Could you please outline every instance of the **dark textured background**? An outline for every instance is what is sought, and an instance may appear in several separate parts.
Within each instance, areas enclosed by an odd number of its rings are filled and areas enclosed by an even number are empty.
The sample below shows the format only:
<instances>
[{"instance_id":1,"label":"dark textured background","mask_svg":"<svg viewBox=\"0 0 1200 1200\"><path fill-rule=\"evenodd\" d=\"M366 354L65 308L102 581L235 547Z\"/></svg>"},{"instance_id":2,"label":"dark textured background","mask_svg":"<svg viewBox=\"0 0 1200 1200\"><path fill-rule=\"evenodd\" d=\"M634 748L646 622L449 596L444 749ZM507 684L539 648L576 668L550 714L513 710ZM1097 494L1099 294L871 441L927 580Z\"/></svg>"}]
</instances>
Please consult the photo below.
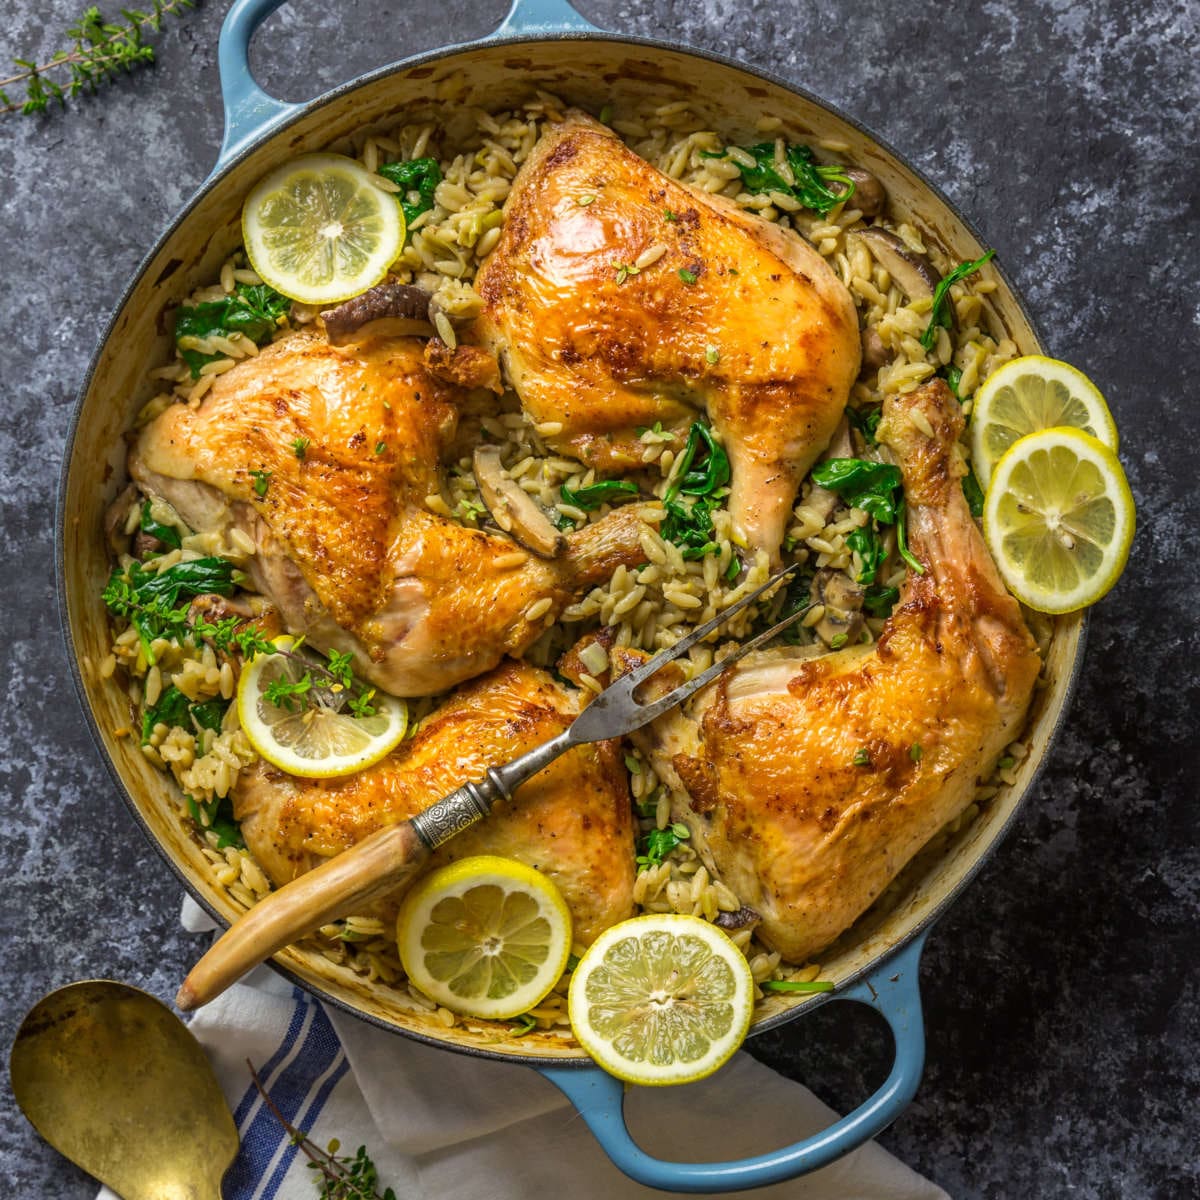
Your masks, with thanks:
<instances>
[{"instance_id":1,"label":"dark textured background","mask_svg":"<svg viewBox=\"0 0 1200 1200\"><path fill-rule=\"evenodd\" d=\"M1200 1196L1197 1101L1200 1096L1200 845L1192 723L1197 701L1195 502L1200 273L1197 227L1200 46L1195 3L1049 0L954 6L850 0L843 4L589 0L580 7L601 27L705 46L772 69L852 112L937 180L989 239L1024 293L1053 353L1084 367L1111 400L1141 521L1127 576L1093 614L1086 667L1072 716L1016 831L931 939L923 970L930 1061L917 1100L881 1141L958 1197L1164 1197ZM164 30L157 64L61 116L0 119L4 352L0 358L0 496L5 570L2 657L7 694L0 768L5 886L0 894L7 980L0 1027L5 1053L24 1010L49 988L92 974L126 979L168 998L199 946L177 929L178 885L127 817L83 729L58 632L52 566L52 514L63 439L76 388L110 310L144 252L212 165L222 129L214 51L226 2L203 0L200 10ZM364 70L446 40L483 35L501 18L505 0L296 0L264 26L252 54L263 83L288 99L305 99ZM869 1022L833 1005L752 1045L755 1052L846 1109L886 1073L886 1037ZM89 1197L93 1185L34 1137L5 1092L0 1099L0 1175L13 1197ZM73 0L12 0L0 39L0 59L49 56L77 11Z\"/></svg>"}]
</instances>

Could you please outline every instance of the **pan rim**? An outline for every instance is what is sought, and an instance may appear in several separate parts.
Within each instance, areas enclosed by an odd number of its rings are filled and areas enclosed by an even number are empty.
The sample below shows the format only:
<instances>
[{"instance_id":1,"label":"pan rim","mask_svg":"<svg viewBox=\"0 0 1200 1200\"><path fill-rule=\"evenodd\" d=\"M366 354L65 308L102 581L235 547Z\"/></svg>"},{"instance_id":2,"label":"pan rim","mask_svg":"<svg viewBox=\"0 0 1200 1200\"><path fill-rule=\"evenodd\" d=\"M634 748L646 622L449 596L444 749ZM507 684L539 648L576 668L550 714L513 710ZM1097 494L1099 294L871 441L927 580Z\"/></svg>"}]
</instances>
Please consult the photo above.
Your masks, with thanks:
<instances>
[{"instance_id":1,"label":"pan rim","mask_svg":"<svg viewBox=\"0 0 1200 1200\"><path fill-rule=\"evenodd\" d=\"M489 51L523 45L564 42L600 42L703 60L766 82L806 101L851 126L911 174L945 208L980 245L990 245L976 226L926 173L866 125L834 103L766 69L705 48L670 44L660 39L603 32L568 32L495 37L432 49L366 72L298 105L283 118L255 134L225 160L221 159L170 221L131 274L103 328L72 405L57 483L55 514L55 587L59 622L74 688L92 741L116 789L140 829L189 895L221 928L227 925L225 918L194 885L184 867L152 831L104 743L82 673L79 649L71 629L66 566L67 495L82 414L103 356L124 311L156 258L192 215L199 204L234 169L300 122L357 90L405 71L472 51ZM1069 716L1084 661L1089 617L1086 611L1080 621L1075 653L1061 691L1061 701L1040 760L1006 817L989 835L962 876L906 933L840 983L834 992L817 995L756 1023L749 1032L751 1037L774 1029L834 999L875 973L932 926L959 899L1007 837L1045 771L1051 753ZM430 1046L486 1059L535 1068L592 1068L590 1058L516 1054L448 1041L441 1037L396 1025L328 992L323 985L304 980L294 968L268 959L269 968L315 998L372 1025ZM1045 349L1044 336L1023 295L1002 263L992 262L1040 348Z\"/></svg>"}]
</instances>

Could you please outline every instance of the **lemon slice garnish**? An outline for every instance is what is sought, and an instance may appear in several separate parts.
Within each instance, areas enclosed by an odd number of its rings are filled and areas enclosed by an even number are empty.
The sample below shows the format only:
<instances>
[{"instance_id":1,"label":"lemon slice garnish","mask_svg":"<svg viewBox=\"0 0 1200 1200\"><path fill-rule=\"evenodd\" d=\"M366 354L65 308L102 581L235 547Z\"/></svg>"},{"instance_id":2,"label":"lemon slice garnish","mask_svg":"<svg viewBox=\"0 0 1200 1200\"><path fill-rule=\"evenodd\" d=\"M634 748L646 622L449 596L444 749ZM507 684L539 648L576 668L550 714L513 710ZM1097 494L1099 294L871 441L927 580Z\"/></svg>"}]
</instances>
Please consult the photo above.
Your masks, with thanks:
<instances>
[{"instance_id":1,"label":"lemon slice garnish","mask_svg":"<svg viewBox=\"0 0 1200 1200\"><path fill-rule=\"evenodd\" d=\"M1014 359L993 372L975 394L971 423L972 457L975 474L985 490L999 459L1021 437L1046 428L1075 427L1093 436L1115 453L1118 448L1117 428L1102 394L1082 372L1062 361L1035 355Z\"/></svg>"},{"instance_id":2,"label":"lemon slice garnish","mask_svg":"<svg viewBox=\"0 0 1200 1200\"><path fill-rule=\"evenodd\" d=\"M307 304L335 303L360 294L380 281L403 248L406 229L404 215L394 196L377 187L374 176L351 158L329 154L316 154L300 157L276 169L258 183L244 202L242 224L245 249L252 266L264 281L289 298Z\"/></svg>"},{"instance_id":3,"label":"lemon slice garnish","mask_svg":"<svg viewBox=\"0 0 1200 1200\"><path fill-rule=\"evenodd\" d=\"M745 1040L755 1000L753 979L746 958L720 929L694 916L652 914L625 921L604 932L586 952L573 972L569 993L569 1015L576 1038L601 1068L629 1083L654 1086L692 1082L715 1072Z\"/></svg>"},{"instance_id":4,"label":"lemon slice garnish","mask_svg":"<svg viewBox=\"0 0 1200 1200\"><path fill-rule=\"evenodd\" d=\"M508 1019L532 1009L547 995L564 972L573 938L571 916L562 895L550 879L518 861L494 856L474 856L439 869L415 886L404 899L397 921L397 942L402 963L411 982L424 994L455 1012L481 1018Z\"/></svg>"},{"instance_id":5,"label":"lemon slice garnish","mask_svg":"<svg viewBox=\"0 0 1200 1200\"><path fill-rule=\"evenodd\" d=\"M997 463L984 503L983 524L987 544L1010 591L1031 608L1046 613L1069 613L1096 602L1113 586L1125 566L1135 527L1135 505L1123 470L1115 454L1098 440L1076 428L1053 428L1028 435L1015 443Z\"/></svg>"},{"instance_id":6,"label":"lemon slice garnish","mask_svg":"<svg viewBox=\"0 0 1200 1200\"><path fill-rule=\"evenodd\" d=\"M285 680L293 683L301 679L305 670L303 664L279 654L258 654L242 668L237 691L237 710L242 729L255 750L265 760L291 775L314 778L328 778L355 773L379 761L403 739L407 726L407 707L403 701L376 690L371 700L375 715L357 718L345 709L339 711L307 696L291 709L276 705L266 698L266 689L274 681ZM273 646L289 651L295 643L289 636L274 638Z\"/></svg>"}]
</instances>

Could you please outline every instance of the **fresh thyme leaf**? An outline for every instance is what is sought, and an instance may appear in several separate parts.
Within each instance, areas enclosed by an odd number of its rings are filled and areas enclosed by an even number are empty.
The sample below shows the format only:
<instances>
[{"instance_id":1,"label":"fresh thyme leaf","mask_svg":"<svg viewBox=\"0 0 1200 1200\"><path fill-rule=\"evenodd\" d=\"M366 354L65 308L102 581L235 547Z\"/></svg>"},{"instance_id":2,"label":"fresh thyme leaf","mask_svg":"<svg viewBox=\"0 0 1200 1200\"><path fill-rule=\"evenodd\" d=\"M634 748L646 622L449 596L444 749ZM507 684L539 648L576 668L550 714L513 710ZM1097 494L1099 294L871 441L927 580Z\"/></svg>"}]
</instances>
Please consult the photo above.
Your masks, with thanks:
<instances>
[{"instance_id":1,"label":"fresh thyme leaf","mask_svg":"<svg viewBox=\"0 0 1200 1200\"><path fill-rule=\"evenodd\" d=\"M387 449L387 443L383 441L379 441L374 448L374 452L377 457L385 453Z\"/></svg>"},{"instance_id":2,"label":"fresh thyme leaf","mask_svg":"<svg viewBox=\"0 0 1200 1200\"><path fill-rule=\"evenodd\" d=\"M13 59L20 71L0 80L0 115L20 112L26 115L46 112L52 100L62 105L81 94L94 94L102 84L130 71L139 65L154 63L155 50L144 42L147 32L159 33L164 16L180 17L194 6L194 0L152 0L152 9L147 12L130 9L122 9L123 22L111 21L96 7L87 7L77 24L66 30L72 49L58 51L41 64L26 59ZM25 85L24 101L12 101L5 90L16 84ZM64 70L67 76L54 76Z\"/></svg>"},{"instance_id":3,"label":"fresh thyme leaf","mask_svg":"<svg viewBox=\"0 0 1200 1200\"><path fill-rule=\"evenodd\" d=\"M335 650L330 650L327 655L328 661L328 671L341 686L348 689L352 686L353 680L352 666L353 660L353 652L342 653Z\"/></svg>"},{"instance_id":4,"label":"fresh thyme leaf","mask_svg":"<svg viewBox=\"0 0 1200 1200\"><path fill-rule=\"evenodd\" d=\"M310 444L310 439L305 437L298 437L290 443L296 458L301 461L305 460L308 448Z\"/></svg>"},{"instance_id":5,"label":"fresh thyme leaf","mask_svg":"<svg viewBox=\"0 0 1200 1200\"><path fill-rule=\"evenodd\" d=\"M664 220L670 223L678 222L678 217L676 213L670 209L666 209L663 214Z\"/></svg>"},{"instance_id":6,"label":"fresh thyme leaf","mask_svg":"<svg viewBox=\"0 0 1200 1200\"><path fill-rule=\"evenodd\" d=\"M968 262L962 262L941 279L935 288L931 308L930 321L920 339L921 346L927 351L931 350L937 335L938 328L949 328L951 324L949 292L951 286L973 274L994 257L995 252L993 248L976 260Z\"/></svg>"},{"instance_id":7,"label":"fresh thyme leaf","mask_svg":"<svg viewBox=\"0 0 1200 1200\"><path fill-rule=\"evenodd\" d=\"M279 678L270 682L263 688L263 696L270 703L289 712L298 713L305 707L305 701L314 686L311 672L306 672L295 680Z\"/></svg>"},{"instance_id":8,"label":"fresh thyme leaf","mask_svg":"<svg viewBox=\"0 0 1200 1200\"><path fill-rule=\"evenodd\" d=\"M698 276L693 272L686 268L681 268L677 271L679 277L685 285L693 285L697 282Z\"/></svg>"},{"instance_id":9,"label":"fresh thyme leaf","mask_svg":"<svg viewBox=\"0 0 1200 1200\"><path fill-rule=\"evenodd\" d=\"M775 158L775 142L765 142L740 148L755 160L753 167L735 162L746 188L752 192L777 192L791 197L802 205L823 216L827 215L835 206L852 198L856 187L842 166L818 164L812 148L801 144L792 144L787 147L785 157L796 183L790 185L780 173ZM704 155L708 157L726 158L728 151ZM836 191L829 184L838 185Z\"/></svg>"},{"instance_id":10,"label":"fresh thyme leaf","mask_svg":"<svg viewBox=\"0 0 1200 1200\"><path fill-rule=\"evenodd\" d=\"M418 216L434 207L436 190L442 179L441 170L436 158L425 157L401 162L388 163L377 168L377 173L402 188L403 192L397 194L397 199L403 212L407 225L411 226ZM411 237L411 229L406 238Z\"/></svg>"},{"instance_id":11,"label":"fresh thyme leaf","mask_svg":"<svg viewBox=\"0 0 1200 1200\"><path fill-rule=\"evenodd\" d=\"M172 527L164 525L154 520L151 516L151 501L147 499L143 504L141 512L139 527L141 531L157 539L166 546L173 549L179 549L181 545L181 538L177 530Z\"/></svg>"},{"instance_id":12,"label":"fresh thyme leaf","mask_svg":"<svg viewBox=\"0 0 1200 1200\"><path fill-rule=\"evenodd\" d=\"M623 496L636 496L638 491L636 484L621 480L604 480L573 490L564 485L559 489L563 502L586 511L594 511L602 504Z\"/></svg>"},{"instance_id":13,"label":"fresh thyme leaf","mask_svg":"<svg viewBox=\"0 0 1200 1200\"><path fill-rule=\"evenodd\" d=\"M909 753L909 757L912 762L917 763L923 758L923 749L920 743L915 742L910 746Z\"/></svg>"},{"instance_id":14,"label":"fresh thyme leaf","mask_svg":"<svg viewBox=\"0 0 1200 1200\"><path fill-rule=\"evenodd\" d=\"M705 356L706 362L711 365L717 364L720 359L720 349L714 345L706 345Z\"/></svg>"},{"instance_id":15,"label":"fresh thyme leaf","mask_svg":"<svg viewBox=\"0 0 1200 1200\"><path fill-rule=\"evenodd\" d=\"M687 826L681 823L676 823L666 828L652 830L639 840L639 853L636 859L639 871L659 866L677 845L690 837L690 831Z\"/></svg>"},{"instance_id":16,"label":"fresh thyme leaf","mask_svg":"<svg viewBox=\"0 0 1200 1200\"><path fill-rule=\"evenodd\" d=\"M268 470L252 470L249 472L253 479L253 489L256 495L260 497L265 497L268 491L272 476L272 472Z\"/></svg>"},{"instance_id":17,"label":"fresh thyme leaf","mask_svg":"<svg viewBox=\"0 0 1200 1200\"><path fill-rule=\"evenodd\" d=\"M577 206L585 207L590 205L595 201L596 197L594 194L588 194L577 197L576 202Z\"/></svg>"},{"instance_id":18,"label":"fresh thyme leaf","mask_svg":"<svg viewBox=\"0 0 1200 1200\"><path fill-rule=\"evenodd\" d=\"M778 980L768 980L758 985L760 989L767 992L816 993L833 991L834 985L831 981L818 980L808 981Z\"/></svg>"},{"instance_id":19,"label":"fresh thyme leaf","mask_svg":"<svg viewBox=\"0 0 1200 1200\"><path fill-rule=\"evenodd\" d=\"M869 751L865 748L860 748L855 754L852 761L855 766L864 767L868 767L872 765L872 761Z\"/></svg>"}]
</instances>

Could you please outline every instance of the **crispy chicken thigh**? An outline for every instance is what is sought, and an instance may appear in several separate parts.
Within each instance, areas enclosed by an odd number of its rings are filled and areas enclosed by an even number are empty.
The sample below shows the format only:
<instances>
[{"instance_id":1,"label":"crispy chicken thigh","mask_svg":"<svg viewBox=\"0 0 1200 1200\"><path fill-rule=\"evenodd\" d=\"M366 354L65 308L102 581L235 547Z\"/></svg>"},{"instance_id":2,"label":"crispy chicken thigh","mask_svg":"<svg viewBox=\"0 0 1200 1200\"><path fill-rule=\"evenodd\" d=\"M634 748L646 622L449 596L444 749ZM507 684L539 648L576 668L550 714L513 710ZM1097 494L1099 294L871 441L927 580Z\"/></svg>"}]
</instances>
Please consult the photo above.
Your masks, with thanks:
<instances>
[{"instance_id":1,"label":"crispy chicken thigh","mask_svg":"<svg viewBox=\"0 0 1200 1200\"><path fill-rule=\"evenodd\" d=\"M423 498L438 489L439 464L454 434L464 392L437 379L423 366L422 343L410 338L378 338L339 348L314 333L299 332L279 341L220 376L198 409L174 404L142 430L130 456L130 474L146 488L166 499L197 532L241 528L257 546L246 567L253 586L276 604L286 627L321 648L355 652L357 672L395 695L422 695L440 691L496 665L504 655L521 653L574 597L610 575L618 565L644 561L637 518L621 511L568 537L565 553L549 562L525 553L509 538L471 529L429 512ZM551 599L550 609L531 622L524 613L541 596Z\"/></svg>"},{"instance_id":2,"label":"crispy chicken thigh","mask_svg":"<svg viewBox=\"0 0 1200 1200\"><path fill-rule=\"evenodd\" d=\"M805 961L853 923L928 839L971 802L977 783L988 775L1005 746L1019 733L1041 663L1016 601L1006 592L964 500L954 445L963 425L958 405L941 381L887 400L878 437L898 455L908 507L910 546L927 569L921 576L910 571L897 606L876 645L852 647L808 661L785 649L751 655L701 695L689 710L664 716L642 740L659 772L686 802L675 815L693 830L693 843L743 901L762 914L761 938L791 961ZM930 439L909 418L910 411L923 415L935 432Z\"/></svg>"},{"instance_id":3,"label":"crispy chicken thigh","mask_svg":"<svg viewBox=\"0 0 1200 1200\"><path fill-rule=\"evenodd\" d=\"M836 428L860 364L860 340L852 297L820 256L800 237L737 208L731 202L679 184L630 151L607 129L579 114L545 132L522 167L505 207L502 237L478 274L476 286L485 304L479 334L500 358L530 418L563 425L549 443L603 472L622 472L642 461L636 429L657 423L680 434L704 410L723 437L732 465L730 508L735 524L754 545L776 554L797 485ZM637 270L641 256L661 250L659 258Z\"/></svg>"},{"instance_id":4,"label":"crispy chicken thigh","mask_svg":"<svg viewBox=\"0 0 1200 1200\"><path fill-rule=\"evenodd\" d=\"M409 818L468 780L482 778L486 767L533 748L564 730L578 712L578 694L569 693L544 672L511 660L489 674L464 686L422 722L417 734L376 766L350 777L321 781L289 777L261 763L241 776L234 792L235 811L248 846L276 885L282 885L386 825ZM627 781L617 743L598 743L573 749L520 788L513 803L499 805L489 820L458 835L434 853L432 867L482 852L515 858L543 872L559 886L572 913L575 940L587 944L611 925L632 915L634 871L632 816Z\"/></svg>"}]
</instances>

